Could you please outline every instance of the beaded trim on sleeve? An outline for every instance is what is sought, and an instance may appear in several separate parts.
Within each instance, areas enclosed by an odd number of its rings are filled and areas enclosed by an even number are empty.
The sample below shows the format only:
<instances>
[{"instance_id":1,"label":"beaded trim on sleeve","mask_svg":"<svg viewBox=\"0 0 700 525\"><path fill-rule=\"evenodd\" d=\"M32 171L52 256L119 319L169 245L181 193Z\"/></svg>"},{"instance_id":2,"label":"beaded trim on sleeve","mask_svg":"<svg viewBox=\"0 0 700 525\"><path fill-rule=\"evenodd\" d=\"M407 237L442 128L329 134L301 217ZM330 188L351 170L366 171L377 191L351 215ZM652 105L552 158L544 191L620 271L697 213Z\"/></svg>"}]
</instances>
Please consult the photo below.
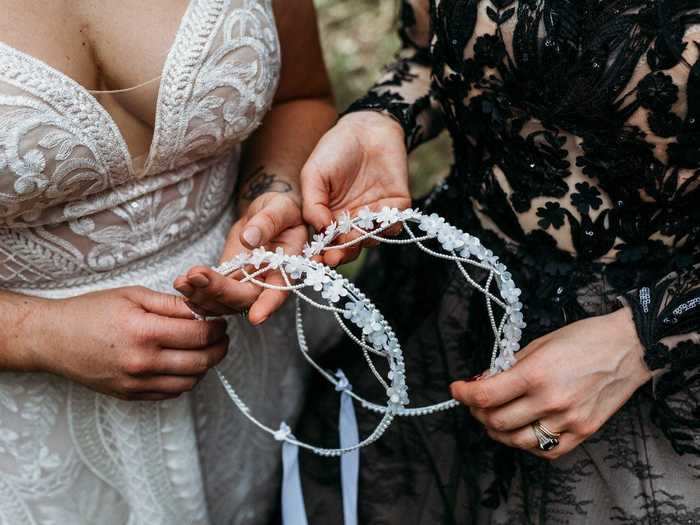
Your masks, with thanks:
<instances>
[{"instance_id":1,"label":"beaded trim on sleeve","mask_svg":"<svg viewBox=\"0 0 700 525\"><path fill-rule=\"evenodd\" d=\"M310 259L326 251L345 248L368 239L390 244L411 244L435 257L453 261L467 282L484 296L490 324L494 335L490 373L497 373L513 367L524 323L520 293L507 269L492 252L484 247L478 239L452 226L436 214L425 215L414 209L400 210L389 207L375 213L364 207L354 219L345 212L322 233L317 234L305 248L302 256L285 254L280 247L273 253L261 248L247 254L242 254L216 268L224 276L240 270L244 276L243 280L264 288L288 291L296 295L296 328L299 347L305 359L339 391L346 391L366 409L382 414L382 419L371 434L351 447L333 449L316 447L296 440L286 424L277 429L270 428L256 418L220 370L218 375L232 401L250 421L280 441L285 441L324 456L337 456L366 446L379 439L396 416L420 416L456 407L458 402L450 400L424 407L410 408L403 353L397 337L381 313L366 296L349 281L334 270ZM385 389L387 400L385 405L370 402L346 387L336 375L324 369L310 356L305 336L301 305L302 301L332 314L347 336L358 346L372 373ZM273 285L260 280L260 276L270 271L279 271L285 282L284 286ZM380 233L398 224L403 225L403 238L381 238ZM333 244L339 236L355 230L360 236L344 244ZM487 276L483 285L470 275L469 268L485 271ZM373 356L387 361L388 372L383 376L373 361ZM429 241L438 241L435 250L425 244Z\"/></svg>"}]
</instances>

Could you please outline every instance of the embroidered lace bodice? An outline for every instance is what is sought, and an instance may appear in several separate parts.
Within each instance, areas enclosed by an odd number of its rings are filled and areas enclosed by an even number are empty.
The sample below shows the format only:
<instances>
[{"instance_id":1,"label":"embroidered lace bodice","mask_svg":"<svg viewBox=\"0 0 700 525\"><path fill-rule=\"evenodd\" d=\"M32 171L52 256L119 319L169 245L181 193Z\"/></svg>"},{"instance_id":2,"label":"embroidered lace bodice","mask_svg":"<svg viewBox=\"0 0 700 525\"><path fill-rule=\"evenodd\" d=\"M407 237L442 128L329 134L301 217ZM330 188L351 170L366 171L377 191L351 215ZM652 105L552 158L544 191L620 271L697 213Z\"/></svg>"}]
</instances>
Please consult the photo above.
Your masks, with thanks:
<instances>
[{"instance_id":1,"label":"embroidered lace bodice","mask_svg":"<svg viewBox=\"0 0 700 525\"><path fill-rule=\"evenodd\" d=\"M152 145L143 166L133 163L125 142L114 120L93 95L66 75L16 49L0 43L0 287L33 288L92 281L181 242L212 224L229 200L236 173L226 171L235 149L260 123L274 96L279 72L279 49L270 2L243 0L192 1L184 15L162 70Z\"/></svg>"},{"instance_id":2,"label":"embroidered lace bodice","mask_svg":"<svg viewBox=\"0 0 700 525\"><path fill-rule=\"evenodd\" d=\"M115 120L86 89L49 65L5 44L0 44L0 288L51 298L62 298L107 288L136 285L171 293L174 278L196 264L216 265L235 215L230 199L237 174L240 143L257 128L272 103L280 72L280 49L270 0L190 0L162 70L152 144L143 164L132 158ZM216 379L209 374L192 393L164 403L126 402L94 392L60 377L40 374L1 372L0 377L0 525L187 525L268 523L277 501L279 466L278 444L263 438L236 413ZM292 311L282 312L257 331L238 318L229 319L230 353L220 368L258 415L271 424L279 425L278 417L294 422L303 389L303 368L288 335L293 331ZM267 403L270 392L282 393L274 403Z\"/></svg>"},{"instance_id":3,"label":"embroidered lace bodice","mask_svg":"<svg viewBox=\"0 0 700 525\"><path fill-rule=\"evenodd\" d=\"M470 218L484 237L493 235L492 248L504 248L517 255L510 267L532 268L533 282L521 282L528 300L524 301L531 335L541 335L554 328L552 311L561 311L568 322L584 315L576 294L598 280L632 306L649 367L668 372L656 381L657 411L666 415L663 427L679 451L700 450L687 427L697 428L697 368L700 360L700 54L700 3L692 0L402 0L402 51L383 79L349 109L386 111L402 124L409 148L414 148L446 128L454 141L455 171L441 190L456 195L454 209L437 211Z\"/></svg>"}]
</instances>

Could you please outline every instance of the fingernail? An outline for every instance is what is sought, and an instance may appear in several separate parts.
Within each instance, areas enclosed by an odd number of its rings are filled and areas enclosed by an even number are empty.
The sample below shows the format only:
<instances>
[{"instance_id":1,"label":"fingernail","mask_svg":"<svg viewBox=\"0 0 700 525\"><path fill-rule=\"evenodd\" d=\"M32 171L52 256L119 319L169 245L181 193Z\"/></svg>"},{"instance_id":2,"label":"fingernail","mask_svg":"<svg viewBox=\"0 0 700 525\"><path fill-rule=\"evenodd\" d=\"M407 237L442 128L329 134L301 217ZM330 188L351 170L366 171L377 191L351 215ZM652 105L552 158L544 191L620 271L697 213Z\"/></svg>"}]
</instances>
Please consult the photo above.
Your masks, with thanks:
<instances>
[{"instance_id":1,"label":"fingernail","mask_svg":"<svg viewBox=\"0 0 700 525\"><path fill-rule=\"evenodd\" d=\"M484 373L480 373L478 374L473 376L469 378L465 379L465 382L470 383L468 382L473 382L478 381L482 378L483 374Z\"/></svg>"},{"instance_id":2,"label":"fingernail","mask_svg":"<svg viewBox=\"0 0 700 525\"><path fill-rule=\"evenodd\" d=\"M260 243L262 235L261 230L257 227L253 226L244 230L243 235L243 239L249 246L253 247L257 247Z\"/></svg>"},{"instance_id":3,"label":"fingernail","mask_svg":"<svg viewBox=\"0 0 700 525\"><path fill-rule=\"evenodd\" d=\"M202 274L195 274L189 277L190 283L197 287L202 288L208 286L210 282L209 278Z\"/></svg>"},{"instance_id":4,"label":"fingernail","mask_svg":"<svg viewBox=\"0 0 700 525\"><path fill-rule=\"evenodd\" d=\"M267 321L269 317L263 317L263 318L259 320L254 323L252 323L254 327L255 326L259 326L266 322Z\"/></svg>"}]
</instances>

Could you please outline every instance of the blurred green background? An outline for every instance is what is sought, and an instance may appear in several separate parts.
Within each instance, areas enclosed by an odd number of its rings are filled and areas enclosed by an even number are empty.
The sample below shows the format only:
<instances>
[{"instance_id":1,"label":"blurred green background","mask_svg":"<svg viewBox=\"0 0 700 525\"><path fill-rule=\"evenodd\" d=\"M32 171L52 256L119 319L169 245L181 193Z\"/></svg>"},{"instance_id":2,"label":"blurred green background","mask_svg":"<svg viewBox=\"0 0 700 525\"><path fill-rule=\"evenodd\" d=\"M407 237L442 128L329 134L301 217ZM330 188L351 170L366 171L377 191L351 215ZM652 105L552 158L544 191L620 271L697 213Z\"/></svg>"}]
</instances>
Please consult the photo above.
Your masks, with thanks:
<instances>
[{"instance_id":1,"label":"blurred green background","mask_svg":"<svg viewBox=\"0 0 700 525\"><path fill-rule=\"evenodd\" d=\"M398 35L398 0L315 0L319 16L322 41L327 65L333 82L339 110L344 110L354 100L363 94L380 75L383 67L391 62L400 45ZM441 137L418 149L411 157L412 190L415 197L423 195L446 175L452 161L448 138L444 133Z\"/></svg>"}]
</instances>

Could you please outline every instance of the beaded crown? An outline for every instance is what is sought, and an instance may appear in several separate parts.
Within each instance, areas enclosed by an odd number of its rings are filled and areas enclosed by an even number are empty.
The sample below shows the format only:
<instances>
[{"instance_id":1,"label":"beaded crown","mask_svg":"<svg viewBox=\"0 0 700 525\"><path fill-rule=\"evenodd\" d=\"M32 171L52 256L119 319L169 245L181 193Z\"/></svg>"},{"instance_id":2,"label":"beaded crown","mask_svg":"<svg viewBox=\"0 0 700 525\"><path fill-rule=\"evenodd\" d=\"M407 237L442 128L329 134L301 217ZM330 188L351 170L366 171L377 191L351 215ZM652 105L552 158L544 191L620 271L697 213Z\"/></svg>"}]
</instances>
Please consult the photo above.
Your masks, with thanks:
<instances>
[{"instance_id":1,"label":"beaded crown","mask_svg":"<svg viewBox=\"0 0 700 525\"><path fill-rule=\"evenodd\" d=\"M419 416L456 407L458 403L452 400L421 407L409 407L409 394L406 382L406 370L401 346L391 327L377 308L354 284L334 270L311 259L326 251L346 248L370 239L387 244L411 244L432 256L454 262L465 281L483 295L494 337L490 373L498 373L513 366L524 323L520 293L505 265L475 237L459 230L437 214L426 215L415 209L400 210L387 207L375 212L363 207L355 218L345 211L321 233L316 234L303 250L303 255L288 255L279 247L274 253L259 247L248 254L241 254L214 269L224 276L239 271L244 275L243 281L265 288L291 292L296 298L296 329L299 349L306 360L339 391L347 393L363 407L383 416L373 432L353 445L334 449L317 447L297 440L284 422L277 430L258 420L221 371L217 370L218 375L232 401L250 421L279 440L304 448L322 456L339 456L366 446L379 439L396 417ZM334 374L320 366L311 356L306 340L301 306L302 302L330 313L345 333L359 348L371 371L386 391L386 403L382 405L367 400L351 390L342 371ZM285 282L284 286L271 285L258 278L270 271L279 271ZM382 237L382 232L401 224L403 234L400 238ZM338 237L353 231L359 235L352 240L341 244L334 244ZM468 271L479 268L486 276L481 284ZM386 360L385 373L381 373L373 358Z\"/></svg>"}]
</instances>

